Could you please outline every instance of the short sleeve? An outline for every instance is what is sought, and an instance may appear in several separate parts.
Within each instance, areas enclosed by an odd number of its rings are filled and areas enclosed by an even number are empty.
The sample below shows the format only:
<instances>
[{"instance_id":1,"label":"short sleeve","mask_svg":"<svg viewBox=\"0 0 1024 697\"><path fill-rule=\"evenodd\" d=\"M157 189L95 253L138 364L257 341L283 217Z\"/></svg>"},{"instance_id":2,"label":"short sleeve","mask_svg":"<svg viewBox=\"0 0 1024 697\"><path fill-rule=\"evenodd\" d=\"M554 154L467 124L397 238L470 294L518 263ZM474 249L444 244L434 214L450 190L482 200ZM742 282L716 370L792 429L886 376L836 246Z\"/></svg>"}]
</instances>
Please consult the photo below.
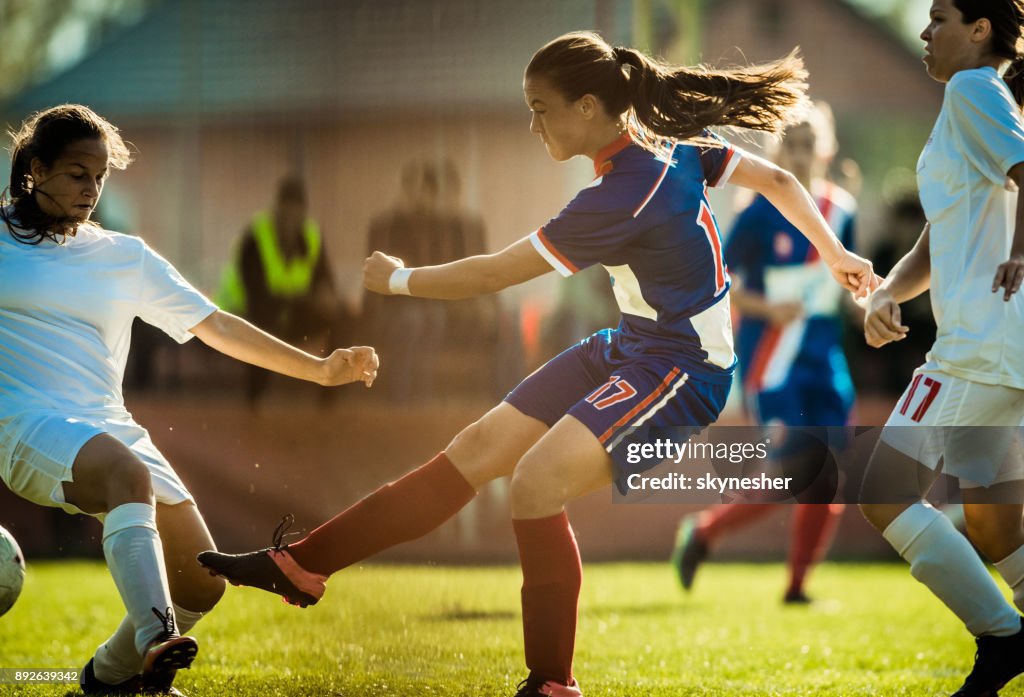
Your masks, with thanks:
<instances>
[{"instance_id":1,"label":"short sleeve","mask_svg":"<svg viewBox=\"0 0 1024 697\"><path fill-rule=\"evenodd\" d=\"M708 131L704 133L704 137L716 141L720 145L699 145L699 156L705 180L710 187L715 188L724 186L728 181L742 157L742 151L735 147L719 136Z\"/></svg>"},{"instance_id":2,"label":"short sleeve","mask_svg":"<svg viewBox=\"0 0 1024 697\"><path fill-rule=\"evenodd\" d=\"M757 211L757 205L751 204L738 215L725 239L724 258L730 273L735 273L749 281L749 276L763 259L761 234L764 225Z\"/></svg>"},{"instance_id":3,"label":"short sleeve","mask_svg":"<svg viewBox=\"0 0 1024 697\"><path fill-rule=\"evenodd\" d=\"M583 190L552 220L529 236L535 249L563 276L568 276L597 263L626 244L636 235L639 228L633 215L638 197L634 194L637 187L650 186L649 182L630 181L639 178L634 175L621 175L616 177L608 176L600 178Z\"/></svg>"},{"instance_id":4,"label":"short sleeve","mask_svg":"<svg viewBox=\"0 0 1024 697\"><path fill-rule=\"evenodd\" d=\"M143 244L142 283L138 316L148 323L159 328L181 344L192 338L191 329L217 310L217 306L196 289L167 261L147 245Z\"/></svg>"},{"instance_id":5,"label":"short sleeve","mask_svg":"<svg viewBox=\"0 0 1024 697\"><path fill-rule=\"evenodd\" d=\"M972 70L959 72L947 86L946 105L953 128L959 139L965 157L988 179L1001 187L1010 169L1024 160L1024 125L1019 108L997 74L989 70Z\"/></svg>"}]
</instances>

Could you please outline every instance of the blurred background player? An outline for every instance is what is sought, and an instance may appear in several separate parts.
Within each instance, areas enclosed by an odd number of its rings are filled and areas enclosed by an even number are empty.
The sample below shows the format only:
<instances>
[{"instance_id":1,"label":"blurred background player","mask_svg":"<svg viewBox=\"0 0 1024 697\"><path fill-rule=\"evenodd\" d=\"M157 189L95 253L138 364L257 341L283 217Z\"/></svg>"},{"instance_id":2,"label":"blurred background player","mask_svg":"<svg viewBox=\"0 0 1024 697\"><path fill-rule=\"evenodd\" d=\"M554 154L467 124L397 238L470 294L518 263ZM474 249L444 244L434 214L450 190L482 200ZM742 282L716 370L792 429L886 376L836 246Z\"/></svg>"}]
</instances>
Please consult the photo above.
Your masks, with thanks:
<instances>
[{"instance_id":1,"label":"blurred background player","mask_svg":"<svg viewBox=\"0 0 1024 697\"><path fill-rule=\"evenodd\" d=\"M811 433L806 427L842 427L848 424L855 393L841 345L841 289L832 282L829 271L807 238L761 194L736 219L726 242L725 258L734 281L730 296L741 317L737 338L737 351L746 411L760 424L788 427L774 436L788 439L772 450L787 461L784 467L805 475L823 473L826 432ZM821 213L848 249L854 245L855 201L850 194L825 178L829 165L838 148L831 109L821 102L814 104L802 121L787 128L773 158L779 166L790 171L813 196ZM684 589L690 590L699 565L722 538L766 516L777 507L767 504L727 503L683 519L672 560ZM789 584L783 598L786 603L809 603L804 584L810 567L824 554L843 508L842 503L796 503L792 524L788 561Z\"/></svg>"},{"instance_id":2,"label":"blurred background player","mask_svg":"<svg viewBox=\"0 0 1024 697\"><path fill-rule=\"evenodd\" d=\"M225 271L217 298L220 308L240 315L262 329L289 342L308 346L320 355L340 341L348 339L352 319L337 293L323 236L317 222L309 217L306 185L299 176L292 174L279 180L272 209L255 214L240 238L233 263ZM247 367L246 396L250 406L256 406L269 381L270 372L251 364ZM324 399L336 393L325 390Z\"/></svg>"},{"instance_id":3,"label":"blurred background player","mask_svg":"<svg viewBox=\"0 0 1024 697\"><path fill-rule=\"evenodd\" d=\"M296 543L283 547L278 533L274 548L234 556L204 551L199 560L234 583L262 588L305 606L321 598L329 575L382 550L431 531L466 505L486 482L509 475L513 523L523 575L522 600L527 679L520 684L516 697L577 697L582 694L572 670L582 569L577 544L565 511L566 502L655 464L627 465L620 447L640 423L701 428L716 420L728 393L734 365L726 273L717 226L705 196L705 187L732 183L763 192L811 237L841 284L866 293L876 282L869 263L844 249L797 180L765 160L742 153L705 130L710 125L732 125L777 132L804 98L806 72L795 55L770 64L718 71L662 65L637 50L611 46L595 33L577 32L558 37L535 53L524 75L525 99L532 113L531 128L556 162L582 155L593 160L595 177L552 221L498 253L471 257L438 266L407 268L401 260L378 252L365 261L364 284L373 292L456 299L494 292L556 270L566 277L595 263L604 265L612 275L622 316L618 329L600 331L549 361L428 463L361 500Z\"/></svg>"},{"instance_id":4,"label":"blurred background player","mask_svg":"<svg viewBox=\"0 0 1024 697\"><path fill-rule=\"evenodd\" d=\"M922 38L928 75L945 85L943 105L917 165L920 199L928 221L914 248L902 258L867 302L865 338L872 347L903 339L908 333L899 305L929 289L938 330L935 343L891 413L864 476L861 510L910 566L910 571L962 621L978 643L973 668L954 697L991 697L1024 669L1024 620L1007 601L970 543L990 559L1012 590L1017 609L1024 609L1024 464L1018 438L1024 411L1024 301L1019 291L1024 276L1024 199L1016 195L1024 180L1024 4L1019 0L934 0ZM944 516L924 500L940 472L959 479L968 541Z\"/></svg>"},{"instance_id":5,"label":"blurred background player","mask_svg":"<svg viewBox=\"0 0 1024 697\"><path fill-rule=\"evenodd\" d=\"M111 170L127 168L132 156L115 127L83 105L62 105L31 115L13 136L9 199L0 201L0 215L7 233L0 235L0 470L0 479L12 492L36 504L95 516L103 522L102 550L127 614L114 634L98 648L79 676L85 694L170 692L176 671L190 666L199 648L194 638L183 636L219 601L224 585L194 564L195 553L214 544L189 490L125 407L121 385L133 320L138 316L183 343L193 336L228 356L298 378L333 386L361 379L369 385L377 370L372 348L339 349L324 360L293 348L236 317L220 311L140 238L108 231L89 221Z\"/></svg>"}]
</instances>

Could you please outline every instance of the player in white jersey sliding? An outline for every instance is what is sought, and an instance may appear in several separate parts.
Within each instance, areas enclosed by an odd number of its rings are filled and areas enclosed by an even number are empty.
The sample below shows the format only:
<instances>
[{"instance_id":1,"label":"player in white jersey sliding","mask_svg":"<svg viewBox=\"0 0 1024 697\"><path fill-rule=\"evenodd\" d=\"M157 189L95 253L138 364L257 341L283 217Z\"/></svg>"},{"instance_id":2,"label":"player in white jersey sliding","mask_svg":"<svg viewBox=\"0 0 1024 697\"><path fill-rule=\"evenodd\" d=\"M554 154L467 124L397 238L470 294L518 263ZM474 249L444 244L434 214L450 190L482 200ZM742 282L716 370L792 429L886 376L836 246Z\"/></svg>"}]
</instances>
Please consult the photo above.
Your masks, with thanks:
<instances>
[{"instance_id":1,"label":"player in white jersey sliding","mask_svg":"<svg viewBox=\"0 0 1024 697\"><path fill-rule=\"evenodd\" d=\"M928 74L946 85L943 107L918 163L918 187L928 222L917 244L896 266L868 303L865 330L867 342L875 347L902 339L909 329L901 324L899 304L929 289L938 329L935 343L891 415L865 475L861 508L868 519L911 565L911 573L951 609L978 640L974 667L954 697L993 697L1007 681L1024 671L1024 632L1020 615L1006 600L969 543L941 514L922 500L940 471L960 479L968 535L1013 589L1016 606L1024 610L1024 535L1021 527L1024 483L1017 428L1024 416L1024 299L1017 293L1024 278L1024 209L1015 192L1024 181L1024 35L1024 4L1019 0L934 0L929 23L922 33Z\"/></svg>"},{"instance_id":2,"label":"player in white jersey sliding","mask_svg":"<svg viewBox=\"0 0 1024 697\"><path fill-rule=\"evenodd\" d=\"M377 360L372 348L339 349L323 360L287 345L234 316L220 311L139 238L106 231L89 220L111 169L125 169L132 157L115 127L84 106L63 105L32 115L13 136L10 199L0 201L0 304L0 478L13 492L37 504L95 516L103 521L102 546L107 563L128 615L82 670L81 687L86 694L180 693L171 686L176 670L190 666L198 648L194 638L183 635L221 598L224 583L202 571L192 559L213 542L189 491L124 405L121 388L133 319L138 316L183 343L194 335L218 351L263 368L326 385L373 381Z\"/></svg>"}]
</instances>

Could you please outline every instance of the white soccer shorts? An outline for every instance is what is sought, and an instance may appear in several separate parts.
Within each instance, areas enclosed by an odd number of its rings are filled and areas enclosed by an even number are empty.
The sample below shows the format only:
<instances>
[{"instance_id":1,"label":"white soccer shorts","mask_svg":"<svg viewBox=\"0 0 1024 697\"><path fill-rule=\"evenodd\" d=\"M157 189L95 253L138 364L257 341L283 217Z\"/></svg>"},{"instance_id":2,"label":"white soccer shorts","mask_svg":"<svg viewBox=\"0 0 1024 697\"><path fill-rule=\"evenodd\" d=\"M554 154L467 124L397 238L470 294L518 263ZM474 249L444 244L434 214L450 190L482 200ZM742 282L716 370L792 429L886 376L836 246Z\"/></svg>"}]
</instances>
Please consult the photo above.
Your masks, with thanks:
<instances>
[{"instance_id":1,"label":"white soccer shorts","mask_svg":"<svg viewBox=\"0 0 1024 697\"><path fill-rule=\"evenodd\" d=\"M120 441L147 466L151 476L156 502L173 505L194 499L166 459L153 444L147 431L133 421L127 413L113 415L106 413L90 418L75 418L48 411L34 411L0 418L0 479L16 494L39 505L60 508L71 514L84 513L79 508L65 501L62 484L73 480L72 466L79 451L93 437L104 432Z\"/></svg>"},{"instance_id":2,"label":"white soccer shorts","mask_svg":"<svg viewBox=\"0 0 1024 697\"><path fill-rule=\"evenodd\" d=\"M887 421L880 438L890 446L933 470L940 468L943 473L959 478L962 488L986 487L1003 482L1024 480L1024 453L1021 424L1024 420L1024 390L975 382L952 375L942 370L931 360L915 371L912 379Z\"/></svg>"}]
</instances>

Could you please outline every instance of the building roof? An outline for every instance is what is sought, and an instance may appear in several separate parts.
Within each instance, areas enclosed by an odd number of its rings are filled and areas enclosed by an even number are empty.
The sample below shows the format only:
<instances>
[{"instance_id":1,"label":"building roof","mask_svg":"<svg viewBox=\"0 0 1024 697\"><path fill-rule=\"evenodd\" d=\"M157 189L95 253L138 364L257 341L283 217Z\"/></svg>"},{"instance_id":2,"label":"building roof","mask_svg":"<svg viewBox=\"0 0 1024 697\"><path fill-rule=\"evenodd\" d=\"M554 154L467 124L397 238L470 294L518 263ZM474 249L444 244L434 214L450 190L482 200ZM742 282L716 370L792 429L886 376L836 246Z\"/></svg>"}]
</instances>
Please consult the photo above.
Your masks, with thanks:
<instances>
[{"instance_id":1,"label":"building roof","mask_svg":"<svg viewBox=\"0 0 1024 697\"><path fill-rule=\"evenodd\" d=\"M608 15L608 3L592 0L501 0L482 2L471 0L288 0L164 0L139 22L103 44L74 67L22 92L5 105L5 112L19 114L63 102L84 102L102 113L149 118L171 117L188 113L235 115L316 110L332 113L364 110L423 108L449 110L520 103L522 70L534 51L545 41L565 31L594 27L598 21L627 29L628 3L616 3Z\"/></svg>"}]
</instances>

